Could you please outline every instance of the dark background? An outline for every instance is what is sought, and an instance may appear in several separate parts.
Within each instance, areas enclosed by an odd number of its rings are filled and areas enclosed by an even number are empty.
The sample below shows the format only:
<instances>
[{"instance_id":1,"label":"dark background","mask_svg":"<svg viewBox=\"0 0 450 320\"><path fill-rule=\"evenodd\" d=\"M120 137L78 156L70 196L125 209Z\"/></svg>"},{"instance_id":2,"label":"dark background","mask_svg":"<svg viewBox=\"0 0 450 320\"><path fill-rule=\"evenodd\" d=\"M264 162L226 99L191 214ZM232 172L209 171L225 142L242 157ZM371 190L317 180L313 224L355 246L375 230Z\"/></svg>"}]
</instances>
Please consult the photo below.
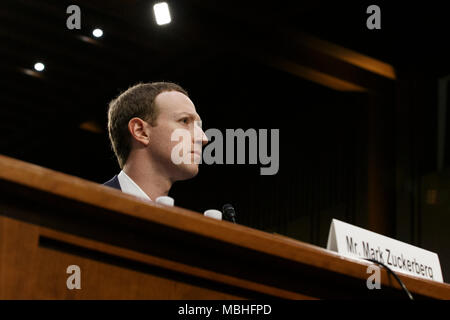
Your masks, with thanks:
<instances>
[{"instance_id":1,"label":"dark background","mask_svg":"<svg viewBox=\"0 0 450 320\"><path fill-rule=\"evenodd\" d=\"M449 19L442 2L428 2L420 6L407 2L389 3L385 1L297 1L287 2L191 0L169 1L173 23L157 27L152 14L152 1L130 0L61 1L57 0L3 0L0 6L0 153L9 156L100 183L104 182L120 171L109 144L106 128L107 103L128 87L138 82L173 81L187 89L203 120L204 128L280 129L280 168L275 176L260 176L260 165L202 165L196 179L175 183L170 194L179 206L201 212L230 202L236 207L239 223L255 228L286 235L310 243L325 247L331 219L336 218L439 253L445 280L450 278L449 232L450 210L449 149L445 140L443 166L438 166L438 80L450 74ZM358 55L371 57L391 65L396 73L392 79L345 60L330 44L351 50ZM350 83L362 89L350 90L331 86L305 75L299 65ZM66 7L76 3L81 9L81 30L67 30ZM368 30L366 8L373 3L381 7L381 30ZM37 61L45 62L46 68L42 73L30 72ZM104 37L95 40L90 34L95 27L103 28ZM310 40L309 35L327 42L325 50Z\"/></svg>"}]
</instances>

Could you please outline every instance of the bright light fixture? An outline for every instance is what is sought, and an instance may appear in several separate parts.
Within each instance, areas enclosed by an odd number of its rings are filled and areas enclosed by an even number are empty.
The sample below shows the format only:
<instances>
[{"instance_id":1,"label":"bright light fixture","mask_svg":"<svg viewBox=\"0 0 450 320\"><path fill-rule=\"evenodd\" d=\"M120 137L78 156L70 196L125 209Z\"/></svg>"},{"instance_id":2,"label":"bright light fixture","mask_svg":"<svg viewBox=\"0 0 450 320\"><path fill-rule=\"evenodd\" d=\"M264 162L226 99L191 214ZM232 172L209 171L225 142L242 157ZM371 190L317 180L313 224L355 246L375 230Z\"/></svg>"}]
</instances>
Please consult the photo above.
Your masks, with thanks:
<instances>
[{"instance_id":1,"label":"bright light fixture","mask_svg":"<svg viewBox=\"0 0 450 320\"><path fill-rule=\"evenodd\" d=\"M34 67L35 70L40 72L44 70L45 69L45 65L43 63L39 62L35 64Z\"/></svg>"},{"instance_id":2,"label":"bright light fixture","mask_svg":"<svg viewBox=\"0 0 450 320\"><path fill-rule=\"evenodd\" d=\"M98 38L102 37L103 33L102 29L96 28L97 29L93 30L92 34L97 38Z\"/></svg>"},{"instance_id":3,"label":"bright light fixture","mask_svg":"<svg viewBox=\"0 0 450 320\"><path fill-rule=\"evenodd\" d=\"M167 24L171 22L171 18L169 8L167 3L165 2L160 2L162 3L158 3L153 6L154 14L158 25L162 25Z\"/></svg>"}]
</instances>

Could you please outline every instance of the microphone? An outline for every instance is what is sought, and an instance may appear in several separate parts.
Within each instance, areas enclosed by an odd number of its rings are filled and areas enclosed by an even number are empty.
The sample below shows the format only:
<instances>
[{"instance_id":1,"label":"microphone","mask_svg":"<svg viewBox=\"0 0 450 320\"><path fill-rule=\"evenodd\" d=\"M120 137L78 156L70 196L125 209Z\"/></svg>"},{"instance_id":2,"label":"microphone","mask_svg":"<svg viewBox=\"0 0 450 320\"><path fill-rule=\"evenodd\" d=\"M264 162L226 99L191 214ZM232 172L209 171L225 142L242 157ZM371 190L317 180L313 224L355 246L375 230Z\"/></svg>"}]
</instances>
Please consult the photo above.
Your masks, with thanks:
<instances>
[{"instance_id":1,"label":"microphone","mask_svg":"<svg viewBox=\"0 0 450 320\"><path fill-rule=\"evenodd\" d=\"M236 213L234 207L230 204L225 204L224 206L223 204L222 210L223 214L226 219L227 220L232 221L230 222L236 223L235 217L236 219Z\"/></svg>"}]
</instances>

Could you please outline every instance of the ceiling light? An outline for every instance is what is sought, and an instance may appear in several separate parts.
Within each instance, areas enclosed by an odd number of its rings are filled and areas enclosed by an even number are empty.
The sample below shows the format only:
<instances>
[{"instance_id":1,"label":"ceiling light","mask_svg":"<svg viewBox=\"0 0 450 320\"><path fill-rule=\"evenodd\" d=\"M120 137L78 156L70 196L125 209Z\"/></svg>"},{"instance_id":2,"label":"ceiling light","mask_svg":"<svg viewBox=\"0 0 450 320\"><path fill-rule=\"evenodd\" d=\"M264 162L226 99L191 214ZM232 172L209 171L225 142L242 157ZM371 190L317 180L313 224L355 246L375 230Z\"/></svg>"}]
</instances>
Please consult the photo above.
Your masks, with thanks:
<instances>
[{"instance_id":1,"label":"ceiling light","mask_svg":"<svg viewBox=\"0 0 450 320\"><path fill-rule=\"evenodd\" d=\"M45 65L43 63L39 62L35 64L34 67L35 70L40 72L44 70L45 69Z\"/></svg>"},{"instance_id":2,"label":"ceiling light","mask_svg":"<svg viewBox=\"0 0 450 320\"><path fill-rule=\"evenodd\" d=\"M94 30L93 30L92 34L97 38L98 38L102 37L103 33L103 31L101 29L97 28Z\"/></svg>"},{"instance_id":3,"label":"ceiling light","mask_svg":"<svg viewBox=\"0 0 450 320\"><path fill-rule=\"evenodd\" d=\"M169 8L167 3L165 2L160 2L162 3L158 3L153 6L154 14L158 25L162 25L167 24L171 22L171 18Z\"/></svg>"}]
</instances>

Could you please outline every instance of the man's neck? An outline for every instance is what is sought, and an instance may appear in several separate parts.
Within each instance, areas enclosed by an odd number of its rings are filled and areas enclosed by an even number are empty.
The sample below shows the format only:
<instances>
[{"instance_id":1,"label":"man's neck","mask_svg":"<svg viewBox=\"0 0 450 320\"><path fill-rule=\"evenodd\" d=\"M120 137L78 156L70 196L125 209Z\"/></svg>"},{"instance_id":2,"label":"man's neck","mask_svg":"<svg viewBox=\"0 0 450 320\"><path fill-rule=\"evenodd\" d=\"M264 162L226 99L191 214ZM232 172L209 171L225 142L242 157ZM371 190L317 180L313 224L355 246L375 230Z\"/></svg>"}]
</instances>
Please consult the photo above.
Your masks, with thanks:
<instances>
[{"instance_id":1,"label":"man's neck","mask_svg":"<svg viewBox=\"0 0 450 320\"><path fill-rule=\"evenodd\" d=\"M161 171L156 169L149 163L139 163L135 161L129 159L122 169L150 198L155 200L161 196L167 196L169 192L172 185L172 181L167 177L161 174Z\"/></svg>"}]
</instances>

